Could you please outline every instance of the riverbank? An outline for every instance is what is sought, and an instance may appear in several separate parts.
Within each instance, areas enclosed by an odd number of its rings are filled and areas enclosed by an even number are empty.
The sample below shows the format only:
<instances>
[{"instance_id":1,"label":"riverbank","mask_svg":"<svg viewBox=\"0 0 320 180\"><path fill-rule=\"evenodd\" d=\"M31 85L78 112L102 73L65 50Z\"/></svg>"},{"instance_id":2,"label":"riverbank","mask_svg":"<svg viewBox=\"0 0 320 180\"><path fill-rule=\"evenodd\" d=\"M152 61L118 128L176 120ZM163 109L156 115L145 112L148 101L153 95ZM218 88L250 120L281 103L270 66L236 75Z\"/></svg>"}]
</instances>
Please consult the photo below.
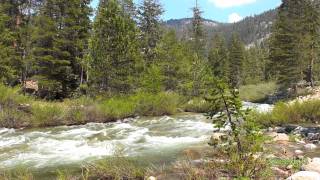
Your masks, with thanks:
<instances>
[{"instance_id":1,"label":"riverbank","mask_svg":"<svg viewBox=\"0 0 320 180\"><path fill-rule=\"evenodd\" d=\"M66 125L82 125L87 123L96 122L101 123L112 122L127 118L141 116L156 116L171 115L182 112L204 113L209 111L210 104L200 97L186 97L173 92L163 92L155 93L137 92L130 95L114 96L110 97L104 96L98 96L92 97L84 96L73 99L65 99L62 101L47 101L35 98L27 95L23 95L19 87L13 88L0 84L0 127L13 128L25 128L48 127ZM244 100L248 99L254 101L264 99L275 90L274 83L261 83L261 84L246 86L242 87L240 93ZM258 90L258 93L250 93Z\"/></svg>"},{"instance_id":2,"label":"riverbank","mask_svg":"<svg viewBox=\"0 0 320 180\"><path fill-rule=\"evenodd\" d=\"M82 97L75 99L66 99L60 102L61 101L52 102L35 99L29 96L24 96L19 93L19 88L10 88L0 85L0 127L13 128L24 128L47 127L66 125L80 125L95 122L99 123L114 122L122 119L140 116L155 116L172 115L177 113L186 111L191 112L206 112L209 107L207 103L200 98L189 98L183 97L173 92L160 92L155 94L142 92L130 95L122 96L115 96L111 98L105 97L96 97L92 98L86 97Z\"/></svg>"}]
</instances>

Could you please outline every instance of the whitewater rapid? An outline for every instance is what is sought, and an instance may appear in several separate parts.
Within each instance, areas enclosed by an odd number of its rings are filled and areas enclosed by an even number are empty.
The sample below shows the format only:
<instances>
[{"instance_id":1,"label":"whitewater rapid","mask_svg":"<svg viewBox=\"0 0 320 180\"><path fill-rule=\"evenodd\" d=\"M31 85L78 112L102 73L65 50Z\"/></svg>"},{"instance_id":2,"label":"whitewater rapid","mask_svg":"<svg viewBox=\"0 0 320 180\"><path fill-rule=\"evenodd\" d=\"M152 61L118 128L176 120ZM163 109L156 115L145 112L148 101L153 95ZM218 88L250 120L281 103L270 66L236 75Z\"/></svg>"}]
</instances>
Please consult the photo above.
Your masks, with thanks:
<instances>
[{"instance_id":1,"label":"whitewater rapid","mask_svg":"<svg viewBox=\"0 0 320 180\"><path fill-rule=\"evenodd\" d=\"M200 114L193 114L187 113L174 116L168 116L149 118L140 118L128 119L114 123L109 123L105 124L99 123L93 123L77 126L64 126L51 128L19 130L0 128L0 168L12 168L20 166L37 169L49 167L58 167L62 165L80 164L85 162L89 162L107 157L120 155L130 157L151 155L154 156L161 154L174 154L193 145L206 145L213 131L215 130L211 120ZM244 106L253 107L263 110L268 109L267 105L257 105L248 103Z\"/></svg>"}]
</instances>

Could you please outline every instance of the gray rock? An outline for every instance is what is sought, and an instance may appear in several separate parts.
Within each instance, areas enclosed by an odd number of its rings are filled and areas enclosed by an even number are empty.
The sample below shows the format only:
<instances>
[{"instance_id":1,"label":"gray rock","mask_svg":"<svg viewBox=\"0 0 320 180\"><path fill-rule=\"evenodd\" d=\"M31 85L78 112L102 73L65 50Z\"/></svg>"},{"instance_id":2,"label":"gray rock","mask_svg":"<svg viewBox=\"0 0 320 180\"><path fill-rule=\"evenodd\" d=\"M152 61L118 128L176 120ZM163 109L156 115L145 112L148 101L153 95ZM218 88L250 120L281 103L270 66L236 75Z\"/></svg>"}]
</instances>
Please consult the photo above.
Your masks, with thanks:
<instances>
[{"instance_id":1,"label":"gray rock","mask_svg":"<svg viewBox=\"0 0 320 180\"><path fill-rule=\"evenodd\" d=\"M300 155L304 153L303 151L299 150L295 150L295 154L298 155Z\"/></svg>"},{"instance_id":2,"label":"gray rock","mask_svg":"<svg viewBox=\"0 0 320 180\"><path fill-rule=\"evenodd\" d=\"M288 178L286 179L289 180L320 180L320 174L316 172L308 171L302 171L298 172L294 174Z\"/></svg>"},{"instance_id":3,"label":"gray rock","mask_svg":"<svg viewBox=\"0 0 320 180\"><path fill-rule=\"evenodd\" d=\"M303 147L308 150L313 150L317 148L318 147L314 144L307 144Z\"/></svg>"},{"instance_id":4,"label":"gray rock","mask_svg":"<svg viewBox=\"0 0 320 180\"><path fill-rule=\"evenodd\" d=\"M312 160L308 160L310 161L305 165L302 166L302 170L309 171L317 172L320 173L320 158L313 158Z\"/></svg>"}]
</instances>

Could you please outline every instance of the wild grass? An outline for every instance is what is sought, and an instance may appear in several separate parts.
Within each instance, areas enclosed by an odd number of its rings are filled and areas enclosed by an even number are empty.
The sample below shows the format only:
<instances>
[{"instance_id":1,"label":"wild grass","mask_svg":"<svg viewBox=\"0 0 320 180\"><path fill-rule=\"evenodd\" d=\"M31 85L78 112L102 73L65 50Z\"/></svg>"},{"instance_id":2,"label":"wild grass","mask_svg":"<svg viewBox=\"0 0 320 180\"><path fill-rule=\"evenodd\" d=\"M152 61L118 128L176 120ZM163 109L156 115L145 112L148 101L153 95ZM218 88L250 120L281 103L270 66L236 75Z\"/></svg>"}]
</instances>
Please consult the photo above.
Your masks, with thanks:
<instances>
[{"instance_id":1,"label":"wild grass","mask_svg":"<svg viewBox=\"0 0 320 180\"><path fill-rule=\"evenodd\" d=\"M3 180L33 180L35 179L34 176L28 169L24 168L18 168L14 170L0 171L0 179Z\"/></svg>"},{"instance_id":2,"label":"wild grass","mask_svg":"<svg viewBox=\"0 0 320 180\"><path fill-rule=\"evenodd\" d=\"M249 85L241 86L239 90L240 94L240 98L245 101L254 102L259 103L257 102L262 102L266 100L268 96L276 92L277 88L278 88L275 82L266 82L268 83L264 83Z\"/></svg>"},{"instance_id":3,"label":"wild grass","mask_svg":"<svg viewBox=\"0 0 320 180\"><path fill-rule=\"evenodd\" d=\"M102 97L92 98L86 97L82 97L75 99L66 99L62 102L38 100L30 97L21 95L19 92L19 88L10 88L0 84L0 127L16 128L27 127L42 127L64 125L71 125L82 124L90 122L108 122L135 116L152 116L171 115L176 113L182 101L180 96L174 93L169 92L151 93L139 92L135 94L119 96L115 96L110 98Z\"/></svg>"},{"instance_id":4,"label":"wild grass","mask_svg":"<svg viewBox=\"0 0 320 180\"><path fill-rule=\"evenodd\" d=\"M147 170L142 166L134 160L126 158L116 157L114 158L109 158L105 160L101 161L98 162L93 165L89 165L85 167L84 173L83 173L86 178L84 179L109 179L120 180L124 179L139 180L143 180L147 174Z\"/></svg>"},{"instance_id":5,"label":"wild grass","mask_svg":"<svg viewBox=\"0 0 320 180\"><path fill-rule=\"evenodd\" d=\"M194 98L190 100L182 106L184 110L184 111L188 112L205 113L209 111L210 107L210 103L206 101L202 98Z\"/></svg>"},{"instance_id":6,"label":"wild grass","mask_svg":"<svg viewBox=\"0 0 320 180\"><path fill-rule=\"evenodd\" d=\"M297 101L292 103L287 103L281 102L276 104L274 108L271 112L263 113L256 113L256 118L259 123L264 125L267 126L277 126L285 124L309 123L318 123L320 120L320 100L310 100L302 102Z\"/></svg>"},{"instance_id":7,"label":"wild grass","mask_svg":"<svg viewBox=\"0 0 320 180\"><path fill-rule=\"evenodd\" d=\"M293 170L297 171L301 169L302 165L306 163L306 159L284 159L278 158L274 158L269 160L268 159L270 166L271 166L275 167L274 166L278 167L282 169L286 169L289 165L291 165Z\"/></svg>"}]
</instances>

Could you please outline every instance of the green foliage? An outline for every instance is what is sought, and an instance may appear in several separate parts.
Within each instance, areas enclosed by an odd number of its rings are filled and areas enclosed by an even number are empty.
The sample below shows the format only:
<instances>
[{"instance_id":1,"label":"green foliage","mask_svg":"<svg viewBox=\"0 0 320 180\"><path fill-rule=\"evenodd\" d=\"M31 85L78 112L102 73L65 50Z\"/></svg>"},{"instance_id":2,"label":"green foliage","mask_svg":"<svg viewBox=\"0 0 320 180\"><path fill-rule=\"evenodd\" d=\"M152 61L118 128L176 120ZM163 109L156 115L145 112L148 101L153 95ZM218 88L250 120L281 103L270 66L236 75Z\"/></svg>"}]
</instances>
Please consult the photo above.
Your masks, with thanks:
<instances>
[{"instance_id":1,"label":"green foliage","mask_svg":"<svg viewBox=\"0 0 320 180\"><path fill-rule=\"evenodd\" d=\"M174 93L168 92L161 92L157 94L139 93L137 95L133 96L133 98L137 105L136 113L141 115L150 116L154 116L171 115L177 112L177 110L180 104L180 96Z\"/></svg>"},{"instance_id":2,"label":"green foliage","mask_svg":"<svg viewBox=\"0 0 320 180\"><path fill-rule=\"evenodd\" d=\"M248 85L240 86L239 93L240 91L240 99L251 102L262 102L266 100L268 96L274 94L277 90L277 86L275 82L265 82L267 83L252 84Z\"/></svg>"},{"instance_id":3,"label":"green foliage","mask_svg":"<svg viewBox=\"0 0 320 180\"><path fill-rule=\"evenodd\" d=\"M276 104L274 108L271 112L263 113L257 113L257 122L262 124L266 126L276 126L285 124L306 123L315 123L319 121L320 117L319 109L320 107L320 100L309 100L309 101L288 103L281 102Z\"/></svg>"},{"instance_id":4,"label":"green foliage","mask_svg":"<svg viewBox=\"0 0 320 180\"><path fill-rule=\"evenodd\" d=\"M210 65L213 76L221 79L225 79L228 80L229 74L230 73L229 68L230 67L229 63L228 54L228 50L226 46L226 42L225 41L221 35L216 35L213 39L213 44L208 57L208 61Z\"/></svg>"},{"instance_id":5,"label":"green foliage","mask_svg":"<svg viewBox=\"0 0 320 180\"><path fill-rule=\"evenodd\" d=\"M143 91L153 93L158 93L164 90L163 89L164 78L161 70L160 67L155 65L151 65L142 75L140 83Z\"/></svg>"},{"instance_id":6,"label":"green foliage","mask_svg":"<svg viewBox=\"0 0 320 180\"><path fill-rule=\"evenodd\" d=\"M319 16L318 11L311 1L305 0L299 0L295 1L283 0L278 12L277 20L274 26L271 39L270 52L271 65L273 70L273 74L278 80L278 84L283 88L293 87L300 81L306 79L313 87L314 71L313 73L316 54L318 46L319 36L318 28L319 26Z\"/></svg>"},{"instance_id":7,"label":"green foliage","mask_svg":"<svg viewBox=\"0 0 320 180\"><path fill-rule=\"evenodd\" d=\"M147 66L153 63L156 59L156 47L162 36L161 20L161 16L164 12L160 3L156 0L143 0L143 2L138 11L139 26L141 33L142 31L141 42L141 46L143 53L145 62Z\"/></svg>"},{"instance_id":8,"label":"green foliage","mask_svg":"<svg viewBox=\"0 0 320 180\"><path fill-rule=\"evenodd\" d=\"M92 60L91 65L92 69L91 71L94 76L92 80L96 87L112 93L129 93L134 87L134 82L132 78L136 76L139 69L137 69L140 57L137 35L137 29L134 22L122 9L117 0L112 0L110 1L101 1L99 5L98 12L94 22L92 39L91 40L91 56Z\"/></svg>"},{"instance_id":9,"label":"green foliage","mask_svg":"<svg viewBox=\"0 0 320 180\"><path fill-rule=\"evenodd\" d=\"M272 159L268 160L270 165L272 166L276 166L284 169L288 167L290 165L292 165L293 170L298 171L301 169L302 165L306 163L306 159L286 159L274 158L276 159Z\"/></svg>"},{"instance_id":10,"label":"green foliage","mask_svg":"<svg viewBox=\"0 0 320 180\"><path fill-rule=\"evenodd\" d=\"M242 76L243 70L243 65L245 58L245 50L244 45L241 41L239 36L237 34L233 34L231 41L231 44L229 49L230 73L230 77L229 78L231 86L238 89L243 82Z\"/></svg>"},{"instance_id":11,"label":"green foliage","mask_svg":"<svg viewBox=\"0 0 320 180\"><path fill-rule=\"evenodd\" d=\"M250 110L244 110L237 91L232 89L222 81L217 80L213 82L213 88L208 99L211 104L211 108L207 115L213 119L213 123L219 128L228 125L232 128L228 133L228 137L226 141L226 145L216 144L212 144L219 155L227 158L226 169L231 176L235 178L250 178L257 179L263 176L267 166L264 155L264 151L263 147L265 139L259 128L252 117L253 116L248 116Z\"/></svg>"},{"instance_id":12,"label":"green foliage","mask_svg":"<svg viewBox=\"0 0 320 180\"><path fill-rule=\"evenodd\" d=\"M33 54L36 66L36 79L38 79L41 86L39 86L40 96L44 98L55 99L70 97L77 87L79 82L78 76L81 74L80 69L81 64L80 59L84 58L84 53L86 46L87 48L90 25L89 15L91 11L89 7L89 2L85 0L73 0L65 2L53 0L51 1L45 1L41 7L39 14L35 19L35 28L33 34Z\"/></svg>"},{"instance_id":13,"label":"green foliage","mask_svg":"<svg viewBox=\"0 0 320 180\"><path fill-rule=\"evenodd\" d=\"M14 170L4 171L0 171L0 179L3 180L34 180L34 176L33 175L28 169L24 168L18 168Z\"/></svg>"},{"instance_id":14,"label":"green foliage","mask_svg":"<svg viewBox=\"0 0 320 180\"><path fill-rule=\"evenodd\" d=\"M198 4L196 4L196 6L191 10L193 10L192 27L192 48L191 50L200 58L204 58L205 48L206 42L204 41L205 37L204 31L203 28L203 23L202 12L198 6Z\"/></svg>"},{"instance_id":15,"label":"green foliage","mask_svg":"<svg viewBox=\"0 0 320 180\"><path fill-rule=\"evenodd\" d=\"M94 165L89 166L86 168L89 180L90 179L102 178L109 179L113 179L117 180L126 179L144 179L146 172L146 170L137 164L134 160L129 160L131 159L116 157L118 158L112 158L104 160L99 162Z\"/></svg>"},{"instance_id":16,"label":"green foliage","mask_svg":"<svg viewBox=\"0 0 320 180\"><path fill-rule=\"evenodd\" d=\"M10 83L16 78L17 74L16 70L17 70L15 65L17 60L15 47L14 46L13 47L16 36L15 32L13 30L13 26L10 11L12 11L14 8L10 2L5 1L0 3L0 82L3 83Z\"/></svg>"},{"instance_id":17,"label":"green foliage","mask_svg":"<svg viewBox=\"0 0 320 180\"><path fill-rule=\"evenodd\" d=\"M98 105L98 108L104 117L110 118L112 120L123 119L129 117L133 117L135 114L136 105L134 101L133 101L128 97L118 97L116 98L112 98L105 101Z\"/></svg>"},{"instance_id":18,"label":"green foliage","mask_svg":"<svg viewBox=\"0 0 320 180\"><path fill-rule=\"evenodd\" d=\"M209 111L210 109L210 103L205 100L206 99L200 98L192 98L192 99L185 103L182 107L183 107L184 111L188 112L205 113Z\"/></svg>"},{"instance_id":19,"label":"green foliage","mask_svg":"<svg viewBox=\"0 0 320 180\"><path fill-rule=\"evenodd\" d=\"M255 46L251 47L245 51L246 56L245 59L243 63L243 72L242 74L243 84L257 84L265 81L270 78L268 74L267 67L269 63L268 54L268 48L267 48L263 45L255 44Z\"/></svg>"}]
</instances>

